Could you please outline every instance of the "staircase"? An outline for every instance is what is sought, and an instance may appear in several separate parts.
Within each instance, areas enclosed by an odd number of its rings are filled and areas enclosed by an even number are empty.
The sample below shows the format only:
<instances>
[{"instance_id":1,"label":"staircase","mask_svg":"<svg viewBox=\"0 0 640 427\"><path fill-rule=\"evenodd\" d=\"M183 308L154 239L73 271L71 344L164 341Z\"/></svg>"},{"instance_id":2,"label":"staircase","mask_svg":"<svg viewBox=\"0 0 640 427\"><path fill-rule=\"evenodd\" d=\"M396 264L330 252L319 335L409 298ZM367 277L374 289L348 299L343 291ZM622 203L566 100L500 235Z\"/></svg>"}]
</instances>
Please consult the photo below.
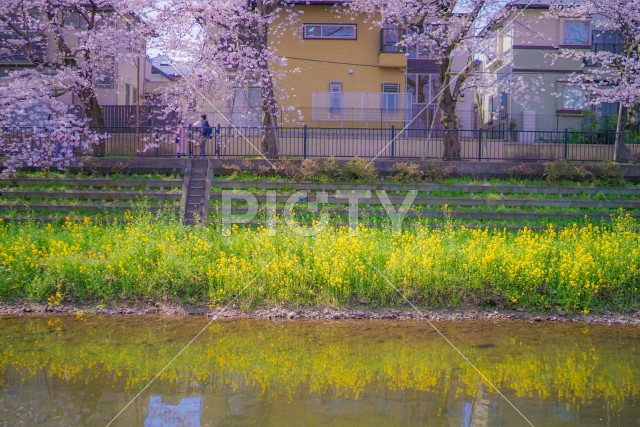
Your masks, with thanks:
<instances>
[{"instance_id":1,"label":"staircase","mask_svg":"<svg viewBox=\"0 0 640 427\"><path fill-rule=\"evenodd\" d=\"M187 165L185 172L185 178L183 188L181 204L181 210L184 214L184 221L186 225L206 224L209 211L209 204L213 171L212 164L206 159L191 159Z\"/></svg>"}]
</instances>

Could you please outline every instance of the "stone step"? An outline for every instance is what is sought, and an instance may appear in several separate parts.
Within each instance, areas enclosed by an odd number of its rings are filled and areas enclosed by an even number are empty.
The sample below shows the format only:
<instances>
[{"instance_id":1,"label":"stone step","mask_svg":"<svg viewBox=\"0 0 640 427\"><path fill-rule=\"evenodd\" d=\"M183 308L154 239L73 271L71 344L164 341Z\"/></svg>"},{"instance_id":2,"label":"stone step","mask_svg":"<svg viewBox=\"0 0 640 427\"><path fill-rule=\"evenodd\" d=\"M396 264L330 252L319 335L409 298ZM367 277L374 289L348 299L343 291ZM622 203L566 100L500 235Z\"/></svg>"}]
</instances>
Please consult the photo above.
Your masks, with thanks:
<instances>
[{"instance_id":1,"label":"stone step","mask_svg":"<svg viewBox=\"0 0 640 427\"><path fill-rule=\"evenodd\" d=\"M192 171L199 169L204 169L206 170L208 166L208 160L206 159L194 159L192 162Z\"/></svg>"}]
</instances>

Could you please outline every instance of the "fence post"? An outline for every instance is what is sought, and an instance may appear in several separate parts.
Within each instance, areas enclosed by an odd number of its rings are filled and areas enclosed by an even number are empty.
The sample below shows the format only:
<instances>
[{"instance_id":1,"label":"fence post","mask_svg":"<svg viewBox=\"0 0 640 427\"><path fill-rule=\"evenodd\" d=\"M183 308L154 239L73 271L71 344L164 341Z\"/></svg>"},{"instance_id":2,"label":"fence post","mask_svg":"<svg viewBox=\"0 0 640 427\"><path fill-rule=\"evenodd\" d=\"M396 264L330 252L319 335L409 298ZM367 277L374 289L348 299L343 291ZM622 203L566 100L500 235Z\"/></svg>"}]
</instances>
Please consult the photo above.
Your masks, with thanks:
<instances>
[{"instance_id":1,"label":"fence post","mask_svg":"<svg viewBox=\"0 0 640 427\"><path fill-rule=\"evenodd\" d=\"M159 150L159 144L160 144L158 136L158 130L156 127L154 130L154 145L156 146L155 149L155 156L157 157L160 155Z\"/></svg>"},{"instance_id":2,"label":"fence post","mask_svg":"<svg viewBox=\"0 0 640 427\"><path fill-rule=\"evenodd\" d=\"M564 133L564 147L563 160L567 160L568 152L568 129L565 128Z\"/></svg>"},{"instance_id":3,"label":"fence post","mask_svg":"<svg viewBox=\"0 0 640 427\"><path fill-rule=\"evenodd\" d=\"M188 152L189 158L192 158L193 156L193 133L192 126L193 125L189 124L188 129L188 136L189 134L188 142L189 140L188 147Z\"/></svg>"},{"instance_id":4,"label":"fence post","mask_svg":"<svg viewBox=\"0 0 640 427\"><path fill-rule=\"evenodd\" d=\"M307 134L308 128L306 124L303 127L303 159L306 159L307 157L307 142L308 132Z\"/></svg>"},{"instance_id":5,"label":"fence post","mask_svg":"<svg viewBox=\"0 0 640 427\"><path fill-rule=\"evenodd\" d=\"M478 149L477 153L478 157L478 161L481 161L482 155L482 129L478 129L478 136L477 140L478 144Z\"/></svg>"},{"instance_id":6,"label":"fence post","mask_svg":"<svg viewBox=\"0 0 640 427\"><path fill-rule=\"evenodd\" d=\"M391 158L394 159L395 159L395 125L392 125L391 128Z\"/></svg>"},{"instance_id":7,"label":"fence post","mask_svg":"<svg viewBox=\"0 0 640 427\"><path fill-rule=\"evenodd\" d=\"M219 160L220 157L221 145L222 144L221 137L221 126L219 122L216 128L216 137L215 144L216 156Z\"/></svg>"}]
</instances>

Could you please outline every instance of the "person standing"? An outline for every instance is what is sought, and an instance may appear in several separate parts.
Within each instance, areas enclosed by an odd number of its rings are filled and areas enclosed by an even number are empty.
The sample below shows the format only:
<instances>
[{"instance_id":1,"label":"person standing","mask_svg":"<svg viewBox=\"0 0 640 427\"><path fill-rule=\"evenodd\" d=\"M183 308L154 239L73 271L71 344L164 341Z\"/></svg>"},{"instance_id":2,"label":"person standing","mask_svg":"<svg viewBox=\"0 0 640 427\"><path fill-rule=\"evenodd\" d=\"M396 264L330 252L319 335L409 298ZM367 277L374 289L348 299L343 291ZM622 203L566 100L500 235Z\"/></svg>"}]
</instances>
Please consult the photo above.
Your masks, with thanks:
<instances>
[{"instance_id":1,"label":"person standing","mask_svg":"<svg viewBox=\"0 0 640 427\"><path fill-rule=\"evenodd\" d=\"M199 147L199 152L197 155L202 157L206 156L206 143L208 139L212 137L212 129L207 119L206 114L202 114L200 120L196 122L193 126L198 137Z\"/></svg>"},{"instance_id":2,"label":"person standing","mask_svg":"<svg viewBox=\"0 0 640 427\"><path fill-rule=\"evenodd\" d=\"M186 156L186 142L185 133L184 122L180 121L176 129L175 134L176 152L177 157Z\"/></svg>"}]
</instances>

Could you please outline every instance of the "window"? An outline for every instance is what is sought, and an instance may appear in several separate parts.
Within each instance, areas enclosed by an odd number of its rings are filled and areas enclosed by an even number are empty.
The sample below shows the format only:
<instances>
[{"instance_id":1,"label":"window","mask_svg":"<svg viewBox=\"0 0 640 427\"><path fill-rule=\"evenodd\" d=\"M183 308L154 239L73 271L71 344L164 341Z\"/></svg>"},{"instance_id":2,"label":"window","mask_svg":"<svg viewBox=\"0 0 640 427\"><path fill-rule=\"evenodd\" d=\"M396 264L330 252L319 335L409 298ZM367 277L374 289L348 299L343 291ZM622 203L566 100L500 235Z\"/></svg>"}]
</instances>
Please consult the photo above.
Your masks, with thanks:
<instances>
[{"instance_id":1,"label":"window","mask_svg":"<svg viewBox=\"0 0 640 427\"><path fill-rule=\"evenodd\" d=\"M401 41L402 37L402 31L396 26L385 26L381 31L381 44L380 51L384 53L397 53L404 52L404 47L396 45Z\"/></svg>"},{"instance_id":2,"label":"window","mask_svg":"<svg viewBox=\"0 0 640 427\"><path fill-rule=\"evenodd\" d=\"M425 104L429 103L432 104L437 102L436 98L438 97L440 89L440 83L439 76L435 74L407 74L406 87L406 91L411 94L412 103Z\"/></svg>"},{"instance_id":3,"label":"window","mask_svg":"<svg viewBox=\"0 0 640 427\"><path fill-rule=\"evenodd\" d=\"M593 31L592 38L592 49L595 53L603 51L612 53L619 54L623 52L623 46L622 39L619 33L612 31L606 31L599 30Z\"/></svg>"},{"instance_id":4,"label":"window","mask_svg":"<svg viewBox=\"0 0 640 427\"><path fill-rule=\"evenodd\" d=\"M398 83L383 83L382 86L382 92L385 93L399 93L400 91L400 84Z\"/></svg>"},{"instance_id":5,"label":"window","mask_svg":"<svg viewBox=\"0 0 640 427\"><path fill-rule=\"evenodd\" d=\"M116 65L115 61L112 57L106 60L110 62L105 65L104 69L100 71L95 80L97 88L105 88L110 89L114 88L115 84L116 72Z\"/></svg>"},{"instance_id":6,"label":"window","mask_svg":"<svg viewBox=\"0 0 640 427\"><path fill-rule=\"evenodd\" d=\"M382 83L382 96L381 103L383 111L394 111L398 110L400 88L400 84L396 83Z\"/></svg>"},{"instance_id":7,"label":"window","mask_svg":"<svg viewBox=\"0 0 640 427\"><path fill-rule=\"evenodd\" d=\"M342 108L342 82L332 81L334 82L330 82L330 86L329 90L330 94L329 99L329 105L330 109L338 109Z\"/></svg>"},{"instance_id":8,"label":"window","mask_svg":"<svg viewBox=\"0 0 640 427\"><path fill-rule=\"evenodd\" d=\"M431 57L428 52L426 48L427 47L421 46L417 47L415 46L410 46L406 48L407 52L407 55L409 59L430 59Z\"/></svg>"},{"instance_id":9,"label":"window","mask_svg":"<svg viewBox=\"0 0 640 427\"><path fill-rule=\"evenodd\" d=\"M579 87L568 85L563 85L562 90L562 109L567 110L582 110L586 108L586 97L584 91Z\"/></svg>"},{"instance_id":10,"label":"window","mask_svg":"<svg viewBox=\"0 0 640 427\"><path fill-rule=\"evenodd\" d=\"M252 86L242 88L238 88L234 89L234 95L231 101L232 121L236 126L251 127L261 126L261 117L262 113L261 108L262 92L260 87Z\"/></svg>"},{"instance_id":11,"label":"window","mask_svg":"<svg viewBox=\"0 0 640 427\"><path fill-rule=\"evenodd\" d=\"M564 21L564 34L563 45L589 45L590 41L589 32L590 26L589 22L583 21Z\"/></svg>"},{"instance_id":12,"label":"window","mask_svg":"<svg viewBox=\"0 0 640 427\"><path fill-rule=\"evenodd\" d=\"M333 39L352 40L356 40L357 36L357 26L354 24L304 24L304 39Z\"/></svg>"},{"instance_id":13,"label":"window","mask_svg":"<svg viewBox=\"0 0 640 427\"><path fill-rule=\"evenodd\" d=\"M74 12L64 16L64 25L71 27L78 30L88 30L88 24L87 20L78 13Z\"/></svg>"}]
</instances>

